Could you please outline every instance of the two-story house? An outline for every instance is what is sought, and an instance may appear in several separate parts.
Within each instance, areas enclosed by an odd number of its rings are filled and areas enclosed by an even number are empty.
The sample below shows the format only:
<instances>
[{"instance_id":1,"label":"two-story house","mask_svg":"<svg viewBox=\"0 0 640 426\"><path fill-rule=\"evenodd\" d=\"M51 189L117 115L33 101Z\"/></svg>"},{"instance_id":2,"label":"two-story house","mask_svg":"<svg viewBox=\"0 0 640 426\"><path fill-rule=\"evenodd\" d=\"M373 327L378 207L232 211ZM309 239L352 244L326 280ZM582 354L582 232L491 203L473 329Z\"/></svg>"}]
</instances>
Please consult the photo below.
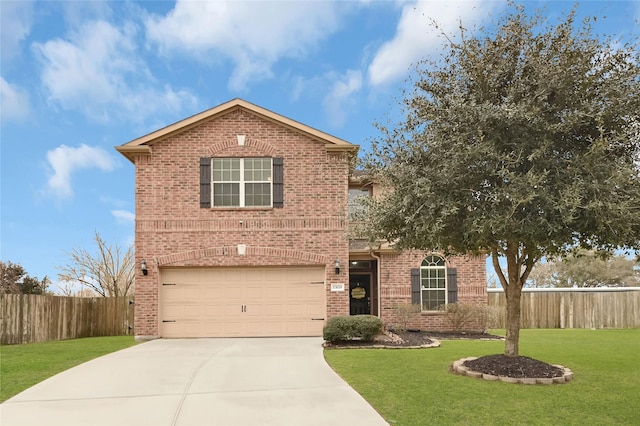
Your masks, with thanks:
<instances>
[{"instance_id":1,"label":"two-story house","mask_svg":"<svg viewBox=\"0 0 640 426\"><path fill-rule=\"evenodd\" d=\"M451 328L437 307L450 302L486 303L485 263L482 257L445 258L439 254L413 251L398 252L385 245L371 248L362 241L349 239L349 212L357 195L373 195L374 188L351 174L358 146L237 98L115 148L135 165L135 192L136 206L135 249L137 262L135 303L135 334L138 341L161 337L320 336L327 318L338 315L373 314L392 324L397 303L419 303L423 309L412 326L435 331Z\"/></svg>"}]
</instances>

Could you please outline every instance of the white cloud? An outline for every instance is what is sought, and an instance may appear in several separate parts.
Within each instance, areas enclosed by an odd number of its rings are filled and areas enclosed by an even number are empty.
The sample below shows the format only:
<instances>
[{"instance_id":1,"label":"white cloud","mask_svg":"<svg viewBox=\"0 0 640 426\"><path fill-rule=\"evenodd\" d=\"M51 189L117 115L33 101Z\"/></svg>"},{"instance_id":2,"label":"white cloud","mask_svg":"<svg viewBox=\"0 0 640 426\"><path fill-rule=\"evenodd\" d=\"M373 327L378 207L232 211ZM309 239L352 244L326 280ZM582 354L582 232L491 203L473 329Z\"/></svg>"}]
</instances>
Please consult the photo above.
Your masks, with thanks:
<instances>
[{"instance_id":1,"label":"white cloud","mask_svg":"<svg viewBox=\"0 0 640 426\"><path fill-rule=\"evenodd\" d=\"M185 104L195 104L195 97L185 91L175 91L169 86L162 87L154 80L143 61L139 59L139 53L135 42L136 28L133 24L126 24L119 28L101 20L83 24L68 40L56 39L42 43L35 43L33 47L43 67L41 78L50 102L60 105L63 109L80 111L92 119L105 122L114 119L133 121L141 121L158 113L179 111Z\"/></svg>"},{"instance_id":2,"label":"white cloud","mask_svg":"<svg viewBox=\"0 0 640 426\"><path fill-rule=\"evenodd\" d=\"M24 1L0 1L0 49L2 61L4 62L18 54L21 42L26 38L30 31L33 21L33 16L34 2L26 0Z\"/></svg>"},{"instance_id":3,"label":"white cloud","mask_svg":"<svg viewBox=\"0 0 640 426\"><path fill-rule=\"evenodd\" d=\"M111 210L111 214L115 217L116 221L120 224L129 225L133 224L135 221L135 213L131 212L127 210Z\"/></svg>"},{"instance_id":4,"label":"white cloud","mask_svg":"<svg viewBox=\"0 0 640 426\"><path fill-rule=\"evenodd\" d=\"M442 30L449 35L457 34L460 22L467 28L490 15L501 3L484 0L452 1L422 0L404 5L394 38L382 45L377 52L368 69L369 82L374 86L392 82L407 76L412 65L442 47L443 40L440 35ZM436 29L431 25L432 19L439 25L440 29Z\"/></svg>"},{"instance_id":5,"label":"white cloud","mask_svg":"<svg viewBox=\"0 0 640 426\"><path fill-rule=\"evenodd\" d=\"M348 113L345 108L355 105L355 100L352 99L352 95L360 90L362 86L362 72L358 70L349 70L343 75L337 77L333 84L332 88L323 100L323 105L328 118L332 126L337 127L342 127L346 122Z\"/></svg>"},{"instance_id":6,"label":"white cloud","mask_svg":"<svg viewBox=\"0 0 640 426\"><path fill-rule=\"evenodd\" d=\"M108 1L100 0L95 0L91 1L69 1L61 2L60 6L64 16L64 20L67 26L71 28L75 28L80 26L84 23L91 21L102 20L106 20L115 15L112 4Z\"/></svg>"},{"instance_id":7,"label":"white cloud","mask_svg":"<svg viewBox=\"0 0 640 426\"><path fill-rule=\"evenodd\" d=\"M264 80L272 76L271 66L282 58L302 57L319 42L337 30L341 11L352 7L345 3L324 1L302 2L223 2L178 0L174 8L165 16L151 16L146 20L147 36L152 43L157 44L162 52L193 55L199 60L209 64L230 60L235 67L228 83L232 90L244 90L250 81Z\"/></svg>"},{"instance_id":8,"label":"white cloud","mask_svg":"<svg viewBox=\"0 0 640 426\"><path fill-rule=\"evenodd\" d=\"M29 115L30 107L28 95L26 91L16 85L12 85L5 80L4 78L0 77L0 120L5 121L22 121Z\"/></svg>"},{"instance_id":9,"label":"white cloud","mask_svg":"<svg viewBox=\"0 0 640 426\"><path fill-rule=\"evenodd\" d=\"M114 169L115 165L114 159L105 151L99 147L92 147L83 144L77 148L61 145L54 149L47 152L47 160L53 171L48 181L48 188L54 196L61 198L67 198L73 195L71 180L71 176L76 170L83 169L97 168L103 171L110 171Z\"/></svg>"}]
</instances>

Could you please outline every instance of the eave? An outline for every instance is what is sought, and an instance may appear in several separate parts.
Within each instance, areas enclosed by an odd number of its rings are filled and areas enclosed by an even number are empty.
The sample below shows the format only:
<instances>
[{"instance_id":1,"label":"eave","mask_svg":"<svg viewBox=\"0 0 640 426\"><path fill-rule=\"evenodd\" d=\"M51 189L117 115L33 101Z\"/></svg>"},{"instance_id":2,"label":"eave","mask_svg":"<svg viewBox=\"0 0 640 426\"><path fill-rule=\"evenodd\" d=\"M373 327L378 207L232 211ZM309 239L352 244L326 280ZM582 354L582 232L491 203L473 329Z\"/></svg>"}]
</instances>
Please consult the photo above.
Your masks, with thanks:
<instances>
[{"instance_id":1,"label":"eave","mask_svg":"<svg viewBox=\"0 0 640 426\"><path fill-rule=\"evenodd\" d=\"M286 127L311 138L325 143L327 152L342 152L357 153L359 146L321 131L238 98L237 98L177 122L119 146L115 148L133 163L135 155L149 155L151 146L176 134L181 133L204 122L240 109L244 110L261 118Z\"/></svg>"},{"instance_id":2,"label":"eave","mask_svg":"<svg viewBox=\"0 0 640 426\"><path fill-rule=\"evenodd\" d=\"M135 163L135 157L143 155L151 155L152 150L150 146L146 145L136 146L131 146L124 145L120 146L117 146L114 148L133 163Z\"/></svg>"}]
</instances>

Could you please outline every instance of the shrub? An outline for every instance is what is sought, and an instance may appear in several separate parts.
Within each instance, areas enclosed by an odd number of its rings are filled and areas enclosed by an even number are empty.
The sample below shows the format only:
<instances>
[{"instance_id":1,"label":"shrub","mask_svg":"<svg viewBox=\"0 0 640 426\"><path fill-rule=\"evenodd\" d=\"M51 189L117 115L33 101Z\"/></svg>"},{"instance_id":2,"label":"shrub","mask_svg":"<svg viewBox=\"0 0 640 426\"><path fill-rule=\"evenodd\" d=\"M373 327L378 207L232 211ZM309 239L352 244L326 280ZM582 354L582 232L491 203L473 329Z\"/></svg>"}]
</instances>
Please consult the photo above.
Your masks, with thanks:
<instances>
[{"instance_id":1,"label":"shrub","mask_svg":"<svg viewBox=\"0 0 640 426\"><path fill-rule=\"evenodd\" d=\"M407 331L409 324L421 311L421 304L402 303L398 303L393 306L394 317L397 323L393 329L399 332Z\"/></svg>"},{"instance_id":2,"label":"shrub","mask_svg":"<svg viewBox=\"0 0 640 426\"><path fill-rule=\"evenodd\" d=\"M492 312L489 306L458 303L455 303L440 307L445 313L447 318L455 332L460 332L465 331L465 325L468 329L470 323L475 325L485 331L492 316Z\"/></svg>"},{"instance_id":3,"label":"shrub","mask_svg":"<svg viewBox=\"0 0 640 426\"><path fill-rule=\"evenodd\" d=\"M329 319L323 330L323 336L326 341L331 342L336 342L356 339L364 341L371 341L375 335L382 331L383 323L381 319L377 317L369 315L359 315L357 316L337 316Z\"/></svg>"},{"instance_id":4,"label":"shrub","mask_svg":"<svg viewBox=\"0 0 640 426\"><path fill-rule=\"evenodd\" d=\"M502 308L495 306L486 306L485 314L482 318L484 326L486 331L491 328L504 328L500 324L505 324L501 317L505 316Z\"/></svg>"}]
</instances>

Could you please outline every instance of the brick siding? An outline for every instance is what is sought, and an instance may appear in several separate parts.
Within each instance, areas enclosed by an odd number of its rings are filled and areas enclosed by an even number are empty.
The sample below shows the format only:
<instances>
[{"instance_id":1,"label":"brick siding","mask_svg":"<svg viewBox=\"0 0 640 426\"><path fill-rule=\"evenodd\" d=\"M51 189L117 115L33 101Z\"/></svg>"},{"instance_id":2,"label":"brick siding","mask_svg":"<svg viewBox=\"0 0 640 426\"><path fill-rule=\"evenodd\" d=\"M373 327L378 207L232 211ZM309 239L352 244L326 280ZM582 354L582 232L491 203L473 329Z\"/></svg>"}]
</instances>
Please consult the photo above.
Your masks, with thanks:
<instances>
[{"instance_id":1,"label":"brick siding","mask_svg":"<svg viewBox=\"0 0 640 426\"><path fill-rule=\"evenodd\" d=\"M139 270L136 280L135 336L157 337L159 332L158 306L159 266L255 266L326 265L326 288L330 289L331 283L348 282L346 268L337 276L332 266L337 257L346 265L348 261L348 240L346 236L346 207L350 158L342 152L328 153L324 141L318 140L243 109L235 109L154 144L151 156L136 156L136 256L138 263L144 258L149 266L149 275L143 276ZM284 208L200 208L199 192L199 161L200 157L280 157L284 159ZM327 315L348 315L348 294L327 291ZM243 257L237 254L237 244L247 244L247 253ZM238 146L237 135L246 135L245 146Z\"/></svg>"},{"instance_id":2,"label":"brick siding","mask_svg":"<svg viewBox=\"0 0 640 426\"><path fill-rule=\"evenodd\" d=\"M387 324L392 324L397 322L394 311L395 305L411 303L411 269L420 267L422 260L432 252L412 251L406 251L401 253L391 254L381 254L380 261L381 318ZM458 303L481 305L487 305L486 275L485 256L466 256L462 257L450 257L445 260L447 268L457 268ZM416 329L432 331L450 331L452 328L444 313L438 312L423 312L414 316L414 319L409 326ZM482 331L483 325L474 323L468 326L475 331Z\"/></svg>"},{"instance_id":3,"label":"brick siding","mask_svg":"<svg viewBox=\"0 0 640 426\"><path fill-rule=\"evenodd\" d=\"M159 336L159 274L162 267L234 266L278 266L325 265L326 275L327 316L349 315L349 291L330 292L331 283L344 283L348 291L348 267L349 253L347 203L351 157L343 152L327 152L324 140L319 140L241 107L213 117L155 143L151 146L151 155L135 156L136 176L136 256L138 265L143 258L148 264L148 276L137 270L136 285L135 335L142 338L153 338ZM284 159L284 208L200 208L199 163L200 157L253 157L279 157ZM409 251L397 254L380 254L381 318L387 323L393 322L393 305L411 302L411 268L418 268L426 253ZM456 257L447 259L447 266L458 268L458 303L486 304L487 300L484 257ZM427 330L446 330L451 328L442 313L420 313L412 327ZM339 275L334 272L334 259L340 259L343 266ZM236 250L239 243L247 246L246 255L240 256ZM238 146L237 135L246 135L245 146Z\"/></svg>"}]
</instances>

